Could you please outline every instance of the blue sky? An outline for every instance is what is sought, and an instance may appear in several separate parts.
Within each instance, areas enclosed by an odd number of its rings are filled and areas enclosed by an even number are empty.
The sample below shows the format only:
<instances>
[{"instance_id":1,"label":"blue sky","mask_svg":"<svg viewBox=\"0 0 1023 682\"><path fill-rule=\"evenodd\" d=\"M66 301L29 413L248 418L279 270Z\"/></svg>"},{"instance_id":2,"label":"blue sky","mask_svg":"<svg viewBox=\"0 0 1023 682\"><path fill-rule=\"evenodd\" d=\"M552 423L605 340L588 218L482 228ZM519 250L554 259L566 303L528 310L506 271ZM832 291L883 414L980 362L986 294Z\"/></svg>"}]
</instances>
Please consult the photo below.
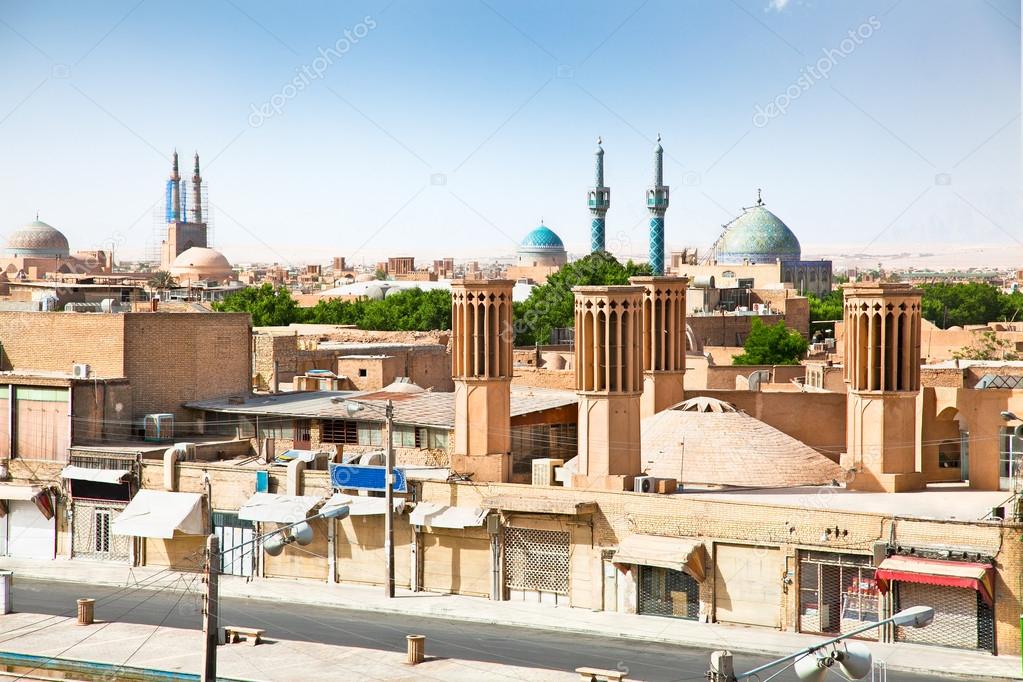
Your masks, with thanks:
<instances>
[{"instance_id":1,"label":"blue sky","mask_svg":"<svg viewBox=\"0 0 1023 682\"><path fill-rule=\"evenodd\" d=\"M140 255L150 240L172 149L201 152L214 215L217 245L233 260L325 261L334 254L369 263L390 254L482 256L512 253L517 241L543 218L575 253L587 249L589 217L585 207L596 135L603 135L612 205L608 218L609 243L620 255L646 253L644 189L651 179L652 145L660 131L666 151L666 182L673 188L666 235L668 247L706 247L762 186L768 206L793 228L809 252L841 248L884 253L936 243L1019 245L1023 235L1020 160L1020 9L1013 0L896 0L853 2L761 0L574 2L471 0L427 3L405 0L334 3L181 2L129 1L97 3L0 2L0 136L5 180L0 187L0 233L39 216L67 233L74 247L90 248L114 241L122 254Z\"/></svg>"}]
</instances>

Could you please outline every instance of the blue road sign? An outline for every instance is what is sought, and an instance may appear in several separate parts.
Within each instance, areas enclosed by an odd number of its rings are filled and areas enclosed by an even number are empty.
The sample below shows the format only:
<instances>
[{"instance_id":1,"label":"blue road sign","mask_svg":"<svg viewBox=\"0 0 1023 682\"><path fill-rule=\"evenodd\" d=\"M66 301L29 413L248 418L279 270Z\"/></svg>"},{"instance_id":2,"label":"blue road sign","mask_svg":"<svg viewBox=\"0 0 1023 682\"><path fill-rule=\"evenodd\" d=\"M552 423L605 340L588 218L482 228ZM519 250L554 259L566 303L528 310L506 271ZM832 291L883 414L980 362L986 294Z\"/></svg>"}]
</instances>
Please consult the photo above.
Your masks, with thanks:
<instances>
[{"instance_id":1,"label":"blue road sign","mask_svg":"<svg viewBox=\"0 0 1023 682\"><path fill-rule=\"evenodd\" d=\"M375 465L350 465L330 464L330 476L333 488L355 489L381 492L386 490L386 467ZM407 480L403 469L395 468L393 472L394 476L393 491L401 493L407 492Z\"/></svg>"}]
</instances>

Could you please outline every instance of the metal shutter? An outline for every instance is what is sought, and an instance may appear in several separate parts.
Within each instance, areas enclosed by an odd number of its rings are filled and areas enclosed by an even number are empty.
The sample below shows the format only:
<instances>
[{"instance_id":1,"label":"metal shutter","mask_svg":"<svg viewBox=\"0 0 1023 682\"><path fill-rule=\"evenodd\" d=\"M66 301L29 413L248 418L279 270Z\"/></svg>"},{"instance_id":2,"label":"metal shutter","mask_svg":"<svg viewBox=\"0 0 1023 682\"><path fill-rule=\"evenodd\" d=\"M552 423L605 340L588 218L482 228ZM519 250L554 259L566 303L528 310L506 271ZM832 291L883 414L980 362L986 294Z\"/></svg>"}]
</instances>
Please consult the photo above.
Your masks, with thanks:
<instances>
[{"instance_id":1,"label":"metal shutter","mask_svg":"<svg viewBox=\"0 0 1023 682\"><path fill-rule=\"evenodd\" d=\"M773 627L780 627L781 591L783 572L782 555L780 549L752 546L730 545L717 544L715 548L715 619L719 622L724 622Z\"/></svg>"}]
</instances>

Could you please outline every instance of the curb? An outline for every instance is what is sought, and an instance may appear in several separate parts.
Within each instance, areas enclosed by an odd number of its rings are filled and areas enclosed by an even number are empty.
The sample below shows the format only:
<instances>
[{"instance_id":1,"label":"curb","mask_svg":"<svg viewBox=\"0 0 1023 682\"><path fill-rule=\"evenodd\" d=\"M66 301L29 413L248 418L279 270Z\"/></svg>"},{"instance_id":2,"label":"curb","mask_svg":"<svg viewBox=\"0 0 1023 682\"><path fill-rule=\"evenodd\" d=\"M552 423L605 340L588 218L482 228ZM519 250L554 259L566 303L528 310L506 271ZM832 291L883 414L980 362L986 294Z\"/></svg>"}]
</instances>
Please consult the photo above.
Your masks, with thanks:
<instances>
[{"instance_id":1,"label":"curb","mask_svg":"<svg viewBox=\"0 0 1023 682\"><path fill-rule=\"evenodd\" d=\"M546 631L673 645L693 649L720 647L720 641L684 641L656 634L621 632L612 632L591 627L582 627L563 624L529 623L511 622L492 617L455 613L442 606L428 612L411 611L394 606L356 602L334 602L328 603L295 595L258 594L232 590L230 582L221 585L221 597L228 598L250 599L274 603L286 602L293 604L425 618ZM889 670L939 678L951 678L977 680L985 682L1019 682L1023 676L994 675L978 671L947 672L940 670L927 669L895 663L889 665ZM787 649L757 645L752 643L737 642L727 647L735 653L776 656L792 653ZM109 587L132 587L121 581L115 581L98 578L86 579L84 583ZM49 581L82 584L84 579L48 576L25 578L34 581ZM138 580L142 582L147 579L143 577Z\"/></svg>"}]
</instances>

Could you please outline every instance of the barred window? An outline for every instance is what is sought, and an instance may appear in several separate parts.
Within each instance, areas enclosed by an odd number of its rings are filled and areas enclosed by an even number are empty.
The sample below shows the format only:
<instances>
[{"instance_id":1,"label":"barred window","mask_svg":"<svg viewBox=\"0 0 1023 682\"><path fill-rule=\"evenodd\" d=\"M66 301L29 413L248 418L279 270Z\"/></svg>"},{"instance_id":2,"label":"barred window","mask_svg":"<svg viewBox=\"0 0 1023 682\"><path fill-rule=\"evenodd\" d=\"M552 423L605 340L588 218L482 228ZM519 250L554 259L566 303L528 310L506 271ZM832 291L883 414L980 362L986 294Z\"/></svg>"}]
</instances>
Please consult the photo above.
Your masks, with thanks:
<instances>
[{"instance_id":1,"label":"barred window","mask_svg":"<svg viewBox=\"0 0 1023 682\"><path fill-rule=\"evenodd\" d=\"M95 545L94 550L98 553L108 553L110 550L110 529L111 513L109 509L97 509L94 511L95 533Z\"/></svg>"},{"instance_id":2,"label":"barred window","mask_svg":"<svg viewBox=\"0 0 1023 682\"><path fill-rule=\"evenodd\" d=\"M382 431L378 424L363 422L358 422L357 425L358 436L356 444L366 446L378 446L382 445Z\"/></svg>"},{"instance_id":3,"label":"barred window","mask_svg":"<svg viewBox=\"0 0 1023 682\"><path fill-rule=\"evenodd\" d=\"M323 420L321 423L321 441L325 443L342 444L349 444L353 445L358 444L358 432L356 422L341 420Z\"/></svg>"},{"instance_id":4,"label":"barred window","mask_svg":"<svg viewBox=\"0 0 1023 682\"><path fill-rule=\"evenodd\" d=\"M504 534L505 548L504 554L506 585L508 589L568 594L569 584L569 548L570 540L568 532L542 530L527 528L507 527Z\"/></svg>"}]
</instances>

